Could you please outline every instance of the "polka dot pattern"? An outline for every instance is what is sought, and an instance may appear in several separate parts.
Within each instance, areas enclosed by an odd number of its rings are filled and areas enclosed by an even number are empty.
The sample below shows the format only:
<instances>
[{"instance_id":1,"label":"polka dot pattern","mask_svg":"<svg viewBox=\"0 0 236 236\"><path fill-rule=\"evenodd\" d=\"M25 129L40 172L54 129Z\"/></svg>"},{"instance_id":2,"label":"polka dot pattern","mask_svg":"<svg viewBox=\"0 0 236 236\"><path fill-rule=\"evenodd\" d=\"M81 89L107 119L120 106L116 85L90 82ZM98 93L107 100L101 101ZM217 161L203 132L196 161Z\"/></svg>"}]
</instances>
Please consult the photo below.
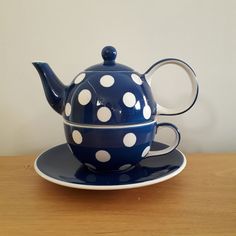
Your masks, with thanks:
<instances>
[{"instance_id":1,"label":"polka dot pattern","mask_svg":"<svg viewBox=\"0 0 236 236\"><path fill-rule=\"evenodd\" d=\"M81 90L78 96L78 102L82 105L87 105L90 101L92 97L91 92L87 89L83 89L85 90Z\"/></svg>"},{"instance_id":2,"label":"polka dot pattern","mask_svg":"<svg viewBox=\"0 0 236 236\"><path fill-rule=\"evenodd\" d=\"M123 96L123 102L126 107L133 108L131 107L135 106L136 102L136 98L134 94L130 92L126 92Z\"/></svg>"},{"instance_id":3,"label":"polka dot pattern","mask_svg":"<svg viewBox=\"0 0 236 236\"><path fill-rule=\"evenodd\" d=\"M72 133L72 137L75 143L77 144L81 144L83 140L81 133L77 130L74 130Z\"/></svg>"},{"instance_id":4,"label":"polka dot pattern","mask_svg":"<svg viewBox=\"0 0 236 236\"><path fill-rule=\"evenodd\" d=\"M142 81L140 77L136 74L132 74L131 77L134 82L139 85L143 84L142 83Z\"/></svg>"},{"instance_id":5,"label":"polka dot pattern","mask_svg":"<svg viewBox=\"0 0 236 236\"><path fill-rule=\"evenodd\" d=\"M137 139L134 133L128 133L124 136L123 141L124 145L127 147L131 147L135 145Z\"/></svg>"},{"instance_id":6,"label":"polka dot pattern","mask_svg":"<svg viewBox=\"0 0 236 236\"><path fill-rule=\"evenodd\" d=\"M103 71L95 70L99 67L93 66L88 68L83 72L76 76L67 91L68 93L63 113L67 140L74 155L91 170L86 180L89 182L99 181L94 174L96 170L109 170L113 169L121 171L117 180L123 182L129 181L131 177L129 174L131 169L135 168L135 164L148 155L150 148L151 139L154 135L155 131L155 126L152 122L148 122L157 110L147 83L143 76L125 66L123 71L116 71L117 67L110 67ZM125 129L119 130L120 127L111 128L113 125L126 127ZM126 125L135 125L138 127L132 128ZM145 128L142 126L146 121Z\"/></svg>"},{"instance_id":7,"label":"polka dot pattern","mask_svg":"<svg viewBox=\"0 0 236 236\"><path fill-rule=\"evenodd\" d=\"M115 82L114 78L110 75L105 75L101 77L100 82L100 83L102 86L107 88L113 86L114 82Z\"/></svg>"},{"instance_id":8,"label":"polka dot pattern","mask_svg":"<svg viewBox=\"0 0 236 236\"><path fill-rule=\"evenodd\" d=\"M105 163L103 162L108 162L111 158L111 156L107 151L103 150L100 150L96 152L95 156L97 160L97 161L101 162Z\"/></svg>"},{"instance_id":9,"label":"polka dot pattern","mask_svg":"<svg viewBox=\"0 0 236 236\"><path fill-rule=\"evenodd\" d=\"M109 108L105 107L102 107L98 109L97 113L97 117L99 121L104 122L105 122L109 121L112 115L112 114Z\"/></svg>"},{"instance_id":10,"label":"polka dot pattern","mask_svg":"<svg viewBox=\"0 0 236 236\"><path fill-rule=\"evenodd\" d=\"M96 73L92 71L85 71L79 74L74 80L72 85L68 90L67 104L65 106L63 114L65 119L70 122L78 124L95 125L101 125L101 123L108 125L123 125L143 123L151 119L152 116L156 110L155 103L149 95L150 91L146 86L146 81L141 78L143 77L134 71L120 72L115 72L109 71L101 73Z\"/></svg>"},{"instance_id":11,"label":"polka dot pattern","mask_svg":"<svg viewBox=\"0 0 236 236\"><path fill-rule=\"evenodd\" d=\"M78 75L74 81L75 84L77 84L81 83L84 79L86 75L85 73L82 73Z\"/></svg>"},{"instance_id":12,"label":"polka dot pattern","mask_svg":"<svg viewBox=\"0 0 236 236\"><path fill-rule=\"evenodd\" d=\"M150 150L150 146L147 146L143 151L141 156L144 157L147 155Z\"/></svg>"},{"instance_id":13,"label":"polka dot pattern","mask_svg":"<svg viewBox=\"0 0 236 236\"><path fill-rule=\"evenodd\" d=\"M66 103L65 110L65 112L66 116L70 116L71 112L71 107L70 103Z\"/></svg>"},{"instance_id":14,"label":"polka dot pattern","mask_svg":"<svg viewBox=\"0 0 236 236\"><path fill-rule=\"evenodd\" d=\"M146 120L148 120L151 116L151 110L150 106L146 105L143 109L143 115Z\"/></svg>"}]
</instances>

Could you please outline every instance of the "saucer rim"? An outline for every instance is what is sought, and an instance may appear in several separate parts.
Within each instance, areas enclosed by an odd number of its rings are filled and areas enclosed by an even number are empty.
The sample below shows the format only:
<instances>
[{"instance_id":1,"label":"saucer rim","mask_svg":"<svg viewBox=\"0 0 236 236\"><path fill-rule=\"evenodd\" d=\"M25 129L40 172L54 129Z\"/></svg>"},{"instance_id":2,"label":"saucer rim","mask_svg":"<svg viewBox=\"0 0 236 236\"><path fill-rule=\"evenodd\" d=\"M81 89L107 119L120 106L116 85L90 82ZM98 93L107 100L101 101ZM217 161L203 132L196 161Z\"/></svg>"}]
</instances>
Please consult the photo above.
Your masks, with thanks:
<instances>
[{"instance_id":1,"label":"saucer rim","mask_svg":"<svg viewBox=\"0 0 236 236\"><path fill-rule=\"evenodd\" d=\"M34 168L37 174L47 181L54 183L61 186L73 188L77 189L92 190L115 190L130 189L143 187L148 186L162 182L163 182L174 177L183 171L186 166L187 162L186 158L182 151L178 149L174 149L181 153L183 160L183 162L181 166L176 170L165 176L161 177L151 180L144 181L140 183L135 183L119 185L90 185L73 183L65 182L67 181L58 180L45 174L38 168L37 163L38 159L45 153L53 148L66 144L67 143L62 143L64 144L57 145L50 148L40 153L37 157L34 162Z\"/></svg>"}]
</instances>

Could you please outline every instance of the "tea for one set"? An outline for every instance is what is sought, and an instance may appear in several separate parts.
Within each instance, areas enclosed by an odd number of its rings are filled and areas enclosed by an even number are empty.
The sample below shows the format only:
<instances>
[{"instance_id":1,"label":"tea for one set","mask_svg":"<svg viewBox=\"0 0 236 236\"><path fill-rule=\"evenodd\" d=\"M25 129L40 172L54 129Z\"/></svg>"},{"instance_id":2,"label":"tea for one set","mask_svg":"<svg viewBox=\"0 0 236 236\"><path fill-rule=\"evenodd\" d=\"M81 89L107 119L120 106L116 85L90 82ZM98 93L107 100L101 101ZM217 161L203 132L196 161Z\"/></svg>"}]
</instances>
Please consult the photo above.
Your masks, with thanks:
<instances>
[{"instance_id":1,"label":"tea for one set","mask_svg":"<svg viewBox=\"0 0 236 236\"><path fill-rule=\"evenodd\" d=\"M37 173L47 180L60 185L75 188L98 190L111 190L141 187L161 182L177 175L183 170L186 164L186 159L183 153L176 149L180 141L180 134L176 126L170 123L157 123L157 115L179 115L189 110L194 104L198 95L198 85L194 71L188 64L181 60L170 58L159 61L151 66L145 73L141 74L129 67L116 62L117 50L111 46L105 46L101 53L104 62L89 67L77 75L69 86L65 86L59 79L47 63L43 62L32 62L38 72L41 79L47 100L52 108L63 117L66 143L49 149L37 157L34 167ZM151 88L152 75L157 69L166 64L176 64L186 71L191 82L192 88L191 96L186 104L177 108L171 109L159 104L154 100ZM165 127L174 131L175 139L174 143L170 146L154 141L160 127Z\"/></svg>"}]
</instances>

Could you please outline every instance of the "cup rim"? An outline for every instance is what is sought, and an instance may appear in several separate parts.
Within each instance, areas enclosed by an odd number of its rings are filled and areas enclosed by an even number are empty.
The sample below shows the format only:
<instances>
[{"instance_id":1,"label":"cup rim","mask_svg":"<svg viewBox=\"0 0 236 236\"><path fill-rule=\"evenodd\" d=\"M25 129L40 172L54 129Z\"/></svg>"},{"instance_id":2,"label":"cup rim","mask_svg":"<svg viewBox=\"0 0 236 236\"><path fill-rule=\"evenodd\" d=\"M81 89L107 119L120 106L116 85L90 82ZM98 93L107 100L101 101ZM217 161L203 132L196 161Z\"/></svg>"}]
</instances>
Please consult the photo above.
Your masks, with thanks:
<instances>
[{"instance_id":1,"label":"cup rim","mask_svg":"<svg viewBox=\"0 0 236 236\"><path fill-rule=\"evenodd\" d=\"M152 124L156 123L156 120L154 120L147 122L134 124L126 125L96 125L86 124L74 123L67 120L63 119L63 123L66 125L74 127L82 128L97 129L122 129L131 128L147 126Z\"/></svg>"}]
</instances>

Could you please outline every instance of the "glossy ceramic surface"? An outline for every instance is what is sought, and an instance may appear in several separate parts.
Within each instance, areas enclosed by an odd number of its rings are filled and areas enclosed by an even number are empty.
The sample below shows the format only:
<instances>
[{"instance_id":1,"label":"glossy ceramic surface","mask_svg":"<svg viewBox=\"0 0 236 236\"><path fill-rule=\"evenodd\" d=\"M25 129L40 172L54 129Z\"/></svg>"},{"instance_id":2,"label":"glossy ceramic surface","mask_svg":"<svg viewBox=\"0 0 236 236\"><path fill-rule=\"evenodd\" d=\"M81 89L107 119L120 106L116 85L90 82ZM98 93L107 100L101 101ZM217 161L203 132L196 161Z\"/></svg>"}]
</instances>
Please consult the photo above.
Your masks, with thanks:
<instances>
[{"instance_id":1,"label":"glossy ceramic surface","mask_svg":"<svg viewBox=\"0 0 236 236\"><path fill-rule=\"evenodd\" d=\"M75 125L75 126L65 123L64 125L67 142L69 145L71 150L76 158L84 164L95 170L104 171L110 170L118 171L135 165L148 155L150 150L151 145L158 127L161 126L170 127L176 131L176 142L171 149L173 149L179 144L180 136L175 126L167 123L159 123L153 122L145 125L124 127L120 128L104 128L102 125L100 128L86 127ZM166 153L172 151L165 149Z\"/></svg>"},{"instance_id":2,"label":"glossy ceramic surface","mask_svg":"<svg viewBox=\"0 0 236 236\"><path fill-rule=\"evenodd\" d=\"M88 127L89 128L78 127L65 124L64 126L66 135L67 141L74 155L84 164L94 169L107 170L118 170L123 169L123 166L132 166L139 162L143 158L147 155L154 137L156 129L156 122L148 125L127 128L107 129L99 128L101 129Z\"/></svg>"},{"instance_id":3,"label":"glossy ceramic surface","mask_svg":"<svg viewBox=\"0 0 236 236\"><path fill-rule=\"evenodd\" d=\"M48 150L40 155L35 162L35 169L38 174L45 179L51 182L61 185L74 188L96 190L110 190L134 188L146 186L164 181L173 177L180 173L184 168L186 164L186 160L183 154L179 151L175 150L168 154L152 158L143 159L140 163L133 168L122 172L107 172L101 173L93 172L76 160L68 148L67 144L63 144ZM167 146L163 144L154 142L151 149L156 150L166 148Z\"/></svg>"},{"instance_id":4,"label":"glossy ceramic surface","mask_svg":"<svg viewBox=\"0 0 236 236\"><path fill-rule=\"evenodd\" d=\"M119 72L115 71L90 72L86 71L78 75L71 84L68 89L68 94L66 100L66 108L71 107L71 110L65 109L63 115L64 119L73 123L97 125L122 125L142 123L148 122L154 120L157 112L157 107L152 95L151 90L144 77L136 72L126 71Z\"/></svg>"}]
</instances>

